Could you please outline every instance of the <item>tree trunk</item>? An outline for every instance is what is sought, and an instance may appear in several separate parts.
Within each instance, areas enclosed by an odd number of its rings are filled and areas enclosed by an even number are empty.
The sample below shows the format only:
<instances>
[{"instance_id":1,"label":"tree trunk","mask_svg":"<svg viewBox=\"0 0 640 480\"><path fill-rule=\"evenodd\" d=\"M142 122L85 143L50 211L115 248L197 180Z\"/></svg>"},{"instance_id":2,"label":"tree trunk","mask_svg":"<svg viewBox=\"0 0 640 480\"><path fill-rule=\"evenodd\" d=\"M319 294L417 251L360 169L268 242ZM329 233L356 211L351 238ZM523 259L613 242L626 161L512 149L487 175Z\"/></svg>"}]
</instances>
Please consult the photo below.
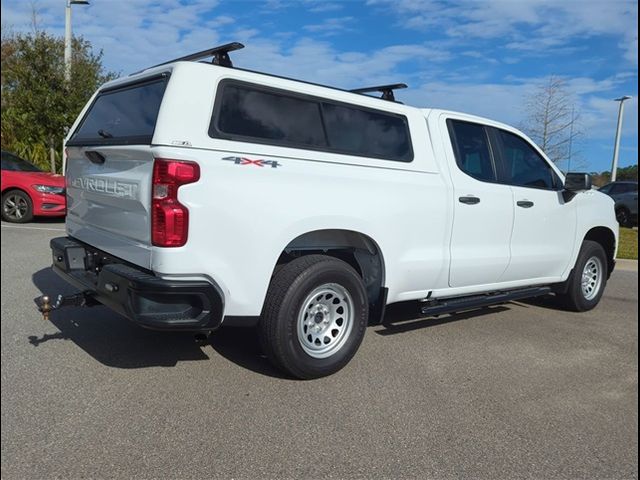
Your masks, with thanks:
<instances>
[{"instance_id":1,"label":"tree trunk","mask_svg":"<svg viewBox=\"0 0 640 480\"><path fill-rule=\"evenodd\" d=\"M51 137L49 144L50 156L50 161L51 171L52 173L56 173L55 157L55 152L54 141Z\"/></svg>"}]
</instances>

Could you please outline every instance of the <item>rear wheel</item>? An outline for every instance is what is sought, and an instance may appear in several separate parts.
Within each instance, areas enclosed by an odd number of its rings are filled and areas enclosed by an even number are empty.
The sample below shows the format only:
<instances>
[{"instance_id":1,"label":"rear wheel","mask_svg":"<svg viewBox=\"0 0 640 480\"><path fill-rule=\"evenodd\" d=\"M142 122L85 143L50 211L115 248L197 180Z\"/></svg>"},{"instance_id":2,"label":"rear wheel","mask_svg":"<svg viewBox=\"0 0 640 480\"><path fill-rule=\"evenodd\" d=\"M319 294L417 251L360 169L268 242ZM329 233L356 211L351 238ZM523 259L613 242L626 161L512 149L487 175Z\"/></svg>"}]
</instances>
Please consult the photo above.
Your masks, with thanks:
<instances>
[{"instance_id":1,"label":"rear wheel","mask_svg":"<svg viewBox=\"0 0 640 480\"><path fill-rule=\"evenodd\" d=\"M585 240L583 244L575 266L568 283L568 287L567 292L557 296L563 306L571 310L578 311L585 311L593 309L599 302L603 294L606 285L608 274L608 264L606 254L602 246L596 242Z\"/></svg>"},{"instance_id":2,"label":"rear wheel","mask_svg":"<svg viewBox=\"0 0 640 480\"><path fill-rule=\"evenodd\" d=\"M335 258L321 255L308 255L295 260L279 269L273 278L268 291L259 327L260 340L264 351L274 365L295 377L303 379L316 378L332 374L345 366L355 354L364 336L368 317L368 301L362 280L357 272L348 264Z\"/></svg>"},{"instance_id":3,"label":"rear wheel","mask_svg":"<svg viewBox=\"0 0 640 480\"><path fill-rule=\"evenodd\" d=\"M2 219L9 222L16 223L25 223L31 221L33 218L33 204L31 198L27 194L20 190L12 190L3 194L2 199Z\"/></svg>"}]
</instances>

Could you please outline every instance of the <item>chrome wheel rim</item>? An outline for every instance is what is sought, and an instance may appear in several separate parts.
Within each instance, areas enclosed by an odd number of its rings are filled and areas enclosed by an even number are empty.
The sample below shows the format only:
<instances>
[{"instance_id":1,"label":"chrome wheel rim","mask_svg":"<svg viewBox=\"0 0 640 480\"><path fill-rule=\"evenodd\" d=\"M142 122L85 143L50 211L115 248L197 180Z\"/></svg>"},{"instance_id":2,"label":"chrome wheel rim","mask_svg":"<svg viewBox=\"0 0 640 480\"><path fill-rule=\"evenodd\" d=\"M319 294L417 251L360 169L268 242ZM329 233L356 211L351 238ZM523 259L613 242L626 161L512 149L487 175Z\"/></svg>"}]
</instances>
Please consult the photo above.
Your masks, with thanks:
<instances>
[{"instance_id":1,"label":"chrome wheel rim","mask_svg":"<svg viewBox=\"0 0 640 480\"><path fill-rule=\"evenodd\" d=\"M22 219L26 214L28 210L28 204L26 200L22 197L17 195L9 195L5 200L3 207L5 216L11 219L18 220Z\"/></svg>"},{"instance_id":2,"label":"chrome wheel rim","mask_svg":"<svg viewBox=\"0 0 640 480\"><path fill-rule=\"evenodd\" d=\"M587 300L593 300L598 294L600 290L604 271L602 262L599 257L593 256L588 259L583 270L581 284L583 297Z\"/></svg>"},{"instance_id":3,"label":"chrome wheel rim","mask_svg":"<svg viewBox=\"0 0 640 480\"><path fill-rule=\"evenodd\" d=\"M320 286L315 289L307 296L300 309L297 321L297 333L298 341L305 353L315 358L326 358L338 352L345 344L353 327L354 307L352 298L348 291L343 286L333 283L329 283Z\"/></svg>"}]
</instances>

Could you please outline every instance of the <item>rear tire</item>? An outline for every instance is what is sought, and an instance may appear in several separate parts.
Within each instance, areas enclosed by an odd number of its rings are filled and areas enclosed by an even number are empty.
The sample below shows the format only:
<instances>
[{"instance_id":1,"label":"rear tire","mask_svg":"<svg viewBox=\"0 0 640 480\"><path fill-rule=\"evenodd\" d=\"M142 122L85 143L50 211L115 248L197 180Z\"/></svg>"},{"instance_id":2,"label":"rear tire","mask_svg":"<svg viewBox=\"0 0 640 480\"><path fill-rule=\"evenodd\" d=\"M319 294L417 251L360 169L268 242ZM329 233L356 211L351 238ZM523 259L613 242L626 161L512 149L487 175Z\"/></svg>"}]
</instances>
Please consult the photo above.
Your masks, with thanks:
<instances>
[{"instance_id":1,"label":"rear tire","mask_svg":"<svg viewBox=\"0 0 640 480\"><path fill-rule=\"evenodd\" d=\"M2 219L8 222L17 223L25 223L31 221L33 218L33 204L31 199L28 194L20 190L12 190L5 192L2 196Z\"/></svg>"},{"instance_id":2,"label":"rear tire","mask_svg":"<svg viewBox=\"0 0 640 480\"><path fill-rule=\"evenodd\" d=\"M558 300L562 306L570 310L581 312L593 309L599 302L603 294L606 285L608 274L608 263L606 254L604 248L598 243L593 241L585 240L583 243L574 268L568 282L566 293L557 295Z\"/></svg>"},{"instance_id":3,"label":"rear tire","mask_svg":"<svg viewBox=\"0 0 640 480\"><path fill-rule=\"evenodd\" d=\"M335 258L321 255L309 255L297 259L281 267L274 276L269 287L258 330L263 351L275 366L297 378L304 379L318 378L332 374L344 367L355 354L363 339L368 319L368 299L361 277L349 264Z\"/></svg>"}]
</instances>

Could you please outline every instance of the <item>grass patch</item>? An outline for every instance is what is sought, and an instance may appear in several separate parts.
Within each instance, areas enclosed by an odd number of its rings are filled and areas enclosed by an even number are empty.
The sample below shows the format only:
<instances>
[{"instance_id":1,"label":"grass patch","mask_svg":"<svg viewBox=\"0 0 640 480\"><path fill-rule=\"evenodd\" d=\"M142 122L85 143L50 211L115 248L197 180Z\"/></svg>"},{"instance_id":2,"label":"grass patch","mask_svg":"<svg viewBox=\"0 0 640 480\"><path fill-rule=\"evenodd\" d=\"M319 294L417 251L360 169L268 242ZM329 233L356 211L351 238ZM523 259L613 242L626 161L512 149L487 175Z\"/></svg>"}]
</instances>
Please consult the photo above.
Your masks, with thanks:
<instances>
[{"instance_id":1,"label":"grass patch","mask_svg":"<svg viewBox=\"0 0 640 480\"><path fill-rule=\"evenodd\" d=\"M621 259L631 259L638 260L638 231L630 228L620 228L619 247L617 257Z\"/></svg>"}]
</instances>

